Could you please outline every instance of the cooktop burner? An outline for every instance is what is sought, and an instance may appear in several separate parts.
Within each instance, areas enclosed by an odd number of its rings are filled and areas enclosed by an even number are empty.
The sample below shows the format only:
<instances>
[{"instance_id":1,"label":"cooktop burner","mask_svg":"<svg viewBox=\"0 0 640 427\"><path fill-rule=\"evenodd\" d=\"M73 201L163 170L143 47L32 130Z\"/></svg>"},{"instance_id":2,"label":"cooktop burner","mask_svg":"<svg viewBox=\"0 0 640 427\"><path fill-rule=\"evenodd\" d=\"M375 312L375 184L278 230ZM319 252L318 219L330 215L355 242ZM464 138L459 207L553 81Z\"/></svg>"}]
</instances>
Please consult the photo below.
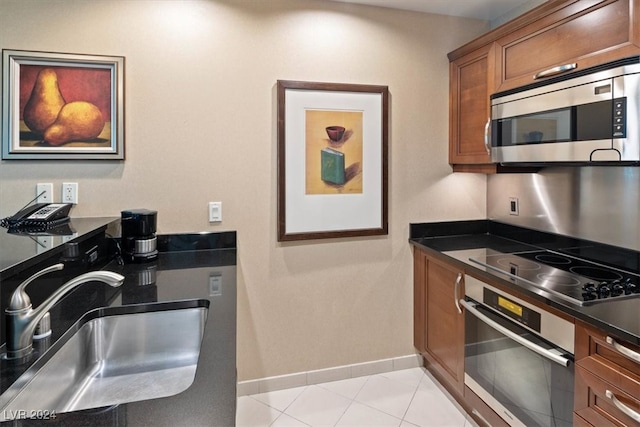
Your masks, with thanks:
<instances>
[{"instance_id":1,"label":"cooktop burner","mask_svg":"<svg viewBox=\"0 0 640 427\"><path fill-rule=\"evenodd\" d=\"M560 298L578 305L588 305L609 300L636 297L640 295L640 275L550 251L537 251L490 255L469 259L474 262L527 282Z\"/></svg>"}]
</instances>

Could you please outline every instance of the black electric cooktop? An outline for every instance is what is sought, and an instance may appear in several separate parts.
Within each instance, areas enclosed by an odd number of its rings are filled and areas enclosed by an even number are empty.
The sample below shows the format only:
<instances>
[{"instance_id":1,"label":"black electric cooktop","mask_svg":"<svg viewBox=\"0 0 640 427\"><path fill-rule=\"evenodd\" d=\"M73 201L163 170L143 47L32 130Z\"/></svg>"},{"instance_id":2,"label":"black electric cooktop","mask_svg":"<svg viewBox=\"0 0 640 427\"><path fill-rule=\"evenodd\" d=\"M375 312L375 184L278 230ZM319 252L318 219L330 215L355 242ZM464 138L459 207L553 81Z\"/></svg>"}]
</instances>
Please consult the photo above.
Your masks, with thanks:
<instances>
[{"instance_id":1,"label":"black electric cooktop","mask_svg":"<svg viewBox=\"0 0 640 427\"><path fill-rule=\"evenodd\" d=\"M536 287L546 291L568 302L582 306L608 301L636 297L640 296L640 275L630 272L548 250L498 254L469 258L473 262L522 280Z\"/></svg>"}]
</instances>

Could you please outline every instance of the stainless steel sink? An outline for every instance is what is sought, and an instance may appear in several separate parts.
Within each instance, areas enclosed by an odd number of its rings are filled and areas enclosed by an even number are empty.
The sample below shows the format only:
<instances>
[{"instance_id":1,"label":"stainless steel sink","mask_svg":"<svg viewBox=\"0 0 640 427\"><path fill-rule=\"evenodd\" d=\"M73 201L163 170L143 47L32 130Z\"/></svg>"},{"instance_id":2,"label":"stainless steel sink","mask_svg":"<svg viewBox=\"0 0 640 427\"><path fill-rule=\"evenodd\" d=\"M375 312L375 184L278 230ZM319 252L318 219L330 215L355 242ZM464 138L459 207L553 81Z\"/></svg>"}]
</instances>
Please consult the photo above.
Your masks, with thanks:
<instances>
[{"instance_id":1,"label":"stainless steel sink","mask_svg":"<svg viewBox=\"0 0 640 427\"><path fill-rule=\"evenodd\" d=\"M27 371L0 397L0 420L4 421L20 415L45 411L57 413L116 405L122 403L171 396L185 391L194 381L208 309L208 300L195 300L176 303L156 304L149 311L129 313L111 314L105 309L98 311L97 317L82 321L60 339L62 345L58 343Z\"/></svg>"}]
</instances>

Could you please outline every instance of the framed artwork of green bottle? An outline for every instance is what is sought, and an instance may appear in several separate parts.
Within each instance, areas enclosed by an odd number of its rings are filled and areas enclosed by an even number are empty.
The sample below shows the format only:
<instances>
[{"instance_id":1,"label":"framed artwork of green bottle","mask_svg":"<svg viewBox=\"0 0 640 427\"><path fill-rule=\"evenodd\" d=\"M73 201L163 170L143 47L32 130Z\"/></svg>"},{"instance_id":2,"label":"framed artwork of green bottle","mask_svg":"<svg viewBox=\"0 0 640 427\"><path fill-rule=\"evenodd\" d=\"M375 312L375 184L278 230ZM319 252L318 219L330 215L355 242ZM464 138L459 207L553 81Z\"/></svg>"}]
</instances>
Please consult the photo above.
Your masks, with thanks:
<instances>
[{"instance_id":1,"label":"framed artwork of green bottle","mask_svg":"<svg viewBox=\"0 0 640 427\"><path fill-rule=\"evenodd\" d=\"M303 240L388 234L388 90L387 86L278 80L277 85L278 111L278 241Z\"/></svg>"}]
</instances>

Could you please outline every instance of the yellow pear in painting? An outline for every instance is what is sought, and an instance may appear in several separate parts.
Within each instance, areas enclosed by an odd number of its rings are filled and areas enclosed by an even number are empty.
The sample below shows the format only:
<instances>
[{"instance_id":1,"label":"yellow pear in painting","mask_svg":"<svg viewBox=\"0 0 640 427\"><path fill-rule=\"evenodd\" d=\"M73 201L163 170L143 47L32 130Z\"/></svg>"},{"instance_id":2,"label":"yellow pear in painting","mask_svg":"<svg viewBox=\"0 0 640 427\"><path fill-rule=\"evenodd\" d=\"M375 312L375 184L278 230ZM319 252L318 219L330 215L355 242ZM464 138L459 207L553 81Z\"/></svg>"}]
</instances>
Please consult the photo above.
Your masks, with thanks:
<instances>
[{"instance_id":1,"label":"yellow pear in painting","mask_svg":"<svg viewBox=\"0 0 640 427\"><path fill-rule=\"evenodd\" d=\"M105 121L98 107L91 103L83 101L75 101L64 105L60 111L54 123L45 130L44 135L44 140L51 145L59 145L73 141L85 141L90 140L99 136L105 126Z\"/></svg>"},{"instance_id":2,"label":"yellow pear in painting","mask_svg":"<svg viewBox=\"0 0 640 427\"><path fill-rule=\"evenodd\" d=\"M37 134L42 135L46 128L50 126L56 119L61 108L65 105L65 101L59 89L57 75L53 69L49 68L43 68L38 74L30 97L24 109L23 118L26 125L30 130Z\"/></svg>"}]
</instances>

